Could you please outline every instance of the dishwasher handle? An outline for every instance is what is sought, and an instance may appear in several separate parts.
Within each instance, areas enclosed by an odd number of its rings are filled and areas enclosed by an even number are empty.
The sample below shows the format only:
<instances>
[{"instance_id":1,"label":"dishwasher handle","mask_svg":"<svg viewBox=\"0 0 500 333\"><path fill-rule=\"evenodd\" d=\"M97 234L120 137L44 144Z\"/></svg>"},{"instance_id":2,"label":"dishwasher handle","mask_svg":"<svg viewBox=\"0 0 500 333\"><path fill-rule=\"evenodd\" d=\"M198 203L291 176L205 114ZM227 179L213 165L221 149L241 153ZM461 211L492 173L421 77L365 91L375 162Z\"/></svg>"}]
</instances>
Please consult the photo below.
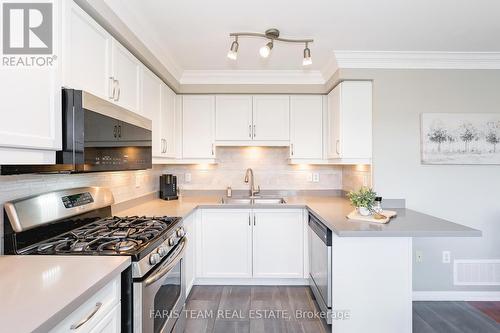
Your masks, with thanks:
<instances>
[{"instance_id":1,"label":"dishwasher handle","mask_svg":"<svg viewBox=\"0 0 500 333\"><path fill-rule=\"evenodd\" d=\"M321 222L315 216L311 214L309 214L309 219L308 224L310 229L316 233L317 235L323 242L327 246L332 246L332 231Z\"/></svg>"}]
</instances>

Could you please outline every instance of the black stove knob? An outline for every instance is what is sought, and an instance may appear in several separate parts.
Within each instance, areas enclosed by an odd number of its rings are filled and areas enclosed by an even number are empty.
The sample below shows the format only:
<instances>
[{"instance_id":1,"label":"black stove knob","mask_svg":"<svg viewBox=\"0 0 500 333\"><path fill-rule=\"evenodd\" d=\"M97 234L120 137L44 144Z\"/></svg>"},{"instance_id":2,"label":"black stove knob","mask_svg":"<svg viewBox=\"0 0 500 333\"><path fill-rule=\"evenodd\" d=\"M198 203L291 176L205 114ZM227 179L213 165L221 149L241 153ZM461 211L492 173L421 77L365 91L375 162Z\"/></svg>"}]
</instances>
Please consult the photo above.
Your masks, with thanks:
<instances>
[{"instance_id":1,"label":"black stove knob","mask_svg":"<svg viewBox=\"0 0 500 333\"><path fill-rule=\"evenodd\" d=\"M158 253L155 253L151 254L149 258L149 262L151 265L155 265L159 263L161 259L159 254Z\"/></svg>"}]
</instances>

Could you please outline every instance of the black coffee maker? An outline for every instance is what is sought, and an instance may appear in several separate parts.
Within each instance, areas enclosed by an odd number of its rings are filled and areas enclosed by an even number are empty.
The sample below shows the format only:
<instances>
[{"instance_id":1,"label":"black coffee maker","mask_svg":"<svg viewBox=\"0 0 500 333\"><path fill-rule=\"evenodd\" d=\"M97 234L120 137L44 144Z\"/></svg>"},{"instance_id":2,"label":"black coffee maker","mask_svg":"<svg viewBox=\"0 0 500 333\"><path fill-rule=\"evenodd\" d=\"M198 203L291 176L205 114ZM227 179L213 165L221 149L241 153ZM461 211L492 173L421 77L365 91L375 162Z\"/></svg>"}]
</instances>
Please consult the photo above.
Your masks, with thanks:
<instances>
[{"instance_id":1,"label":"black coffee maker","mask_svg":"<svg viewBox=\"0 0 500 333\"><path fill-rule=\"evenodd\" d=\"M160 176L160 198L166 200L174 200L178 199L177 192L177 177L171 174L164 174Z\"/></svg>"}]
</instances>

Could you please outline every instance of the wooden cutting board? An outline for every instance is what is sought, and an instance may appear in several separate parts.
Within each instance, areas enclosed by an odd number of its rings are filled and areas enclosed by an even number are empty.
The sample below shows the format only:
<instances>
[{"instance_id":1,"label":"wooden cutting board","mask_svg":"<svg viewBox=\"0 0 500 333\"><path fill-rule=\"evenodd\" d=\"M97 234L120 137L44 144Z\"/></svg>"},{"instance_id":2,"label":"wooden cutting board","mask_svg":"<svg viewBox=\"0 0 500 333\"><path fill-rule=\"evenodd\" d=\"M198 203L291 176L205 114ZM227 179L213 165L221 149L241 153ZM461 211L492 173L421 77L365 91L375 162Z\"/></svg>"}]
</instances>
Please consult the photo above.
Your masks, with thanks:
<instances>
[{"instance_id":1,"label":"wooden cutting board","mask_svg":"<svg viewBox=\"0 0 500 333\"><path fill-rule=\"evenodd\" d=\"M373 215L365 216L360 215L357 211L358 210L354 210L346 216L348 217L346 218L353 220L366 222L381 223L383 224L389 222L391 218L397 215L397 211L384 210L380 213L388 218L382 219L375 219Z\"/></svg>"}]
</instances>

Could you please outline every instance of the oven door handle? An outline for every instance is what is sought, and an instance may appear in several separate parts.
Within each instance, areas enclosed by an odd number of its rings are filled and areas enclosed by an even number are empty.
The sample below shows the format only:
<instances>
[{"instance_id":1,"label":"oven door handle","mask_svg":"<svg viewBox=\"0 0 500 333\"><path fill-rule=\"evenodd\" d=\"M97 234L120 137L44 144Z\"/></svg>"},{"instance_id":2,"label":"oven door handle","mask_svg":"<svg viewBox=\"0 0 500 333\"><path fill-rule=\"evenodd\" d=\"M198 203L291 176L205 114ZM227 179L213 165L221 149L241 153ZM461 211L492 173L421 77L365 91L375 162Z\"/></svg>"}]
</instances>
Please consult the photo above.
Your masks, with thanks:
<instances>
[{"instance_id":1,"label":"oven door handle","mask_svg":"<svg viewBox=\"0 0 500 333\"><path fill-rule=\"evenodd\" d=\"M145 286L146 287L152 284L160 279L170 271L182 258L187 248L187 239L185 236L181 242L180 246L182 246L178 253L172 260L168 261L161 267L159 269L156 273L147 278L144 282Z\"/></svg>"}]
</instances>

